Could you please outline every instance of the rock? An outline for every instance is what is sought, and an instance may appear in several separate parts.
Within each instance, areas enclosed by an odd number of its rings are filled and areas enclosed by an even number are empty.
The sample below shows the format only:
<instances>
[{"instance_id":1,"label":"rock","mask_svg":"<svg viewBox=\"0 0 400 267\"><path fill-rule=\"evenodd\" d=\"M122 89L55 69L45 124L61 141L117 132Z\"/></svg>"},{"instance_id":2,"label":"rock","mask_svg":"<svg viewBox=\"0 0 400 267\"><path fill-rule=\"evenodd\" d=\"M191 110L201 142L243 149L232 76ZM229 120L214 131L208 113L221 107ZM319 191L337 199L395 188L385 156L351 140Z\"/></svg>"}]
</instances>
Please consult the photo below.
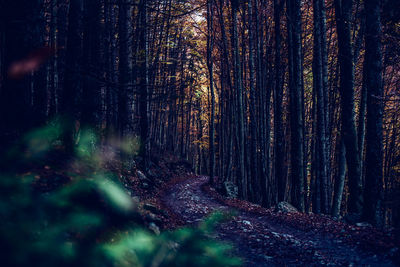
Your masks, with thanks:
<instances>
[{"instance_id":1,"label":"rock","mask_svg":"<svg viewBox=\"0 0 400 267\"><path fill-rule=\"evenodd\" d=\"M339 216L332 217L332 221L333 220L337 222L339 222L343 221L343 217L339 215Z\"/></svg>"},{"instance_id":2,"label":"rock","mask_svg":"<svg viewBox=\"0 0 400 267\"><path fill-rule=\"evenodd\" d=\"M131 172L135 170L137 167L135 160L132 159L130 160L129 169Z\"/></svg>"},{"instance_id":3,"label":"rock","mask_svg":"<svg viewBox=\"0 0 400 267\"><path fill-rule=\"evenodd\" d=\"M158 226L154 223L152 223L154 222L150 223L148 228L152 231L157 235L160 235L160 231Z\"/></svg>"},{"instance_id":4,"label":"rock","mask_svg":"<svg viewBox=\"0 0 400 267\"><path fill-rule=\"evenodd\" d=\"M155 215L156 214L150 213L146 216L147 221L154 222L152 223L162 224L162 220Z\"/></svg>"},{"instance_id":5,"label":"rock","mask_svg":"<svg viewBox=\"0 0 400 267\"><path fill-rule=\"evenodd\" d=\"M141 184L141 188L144 189L149 189L150 187L148 183L146 182L142 182Z\"/></svg>"},{"instance_id":6,"label":"rock","mask_svg":"<svg viewBox=\"0 0 400 267\"><path fill-rule=\"evenodd\" d=\"M299 211L296 208L289 203L287 202L279 202L277 205L275 210L278 212L289 213L296 213Z\"/></svg>"},{"instance_id":7,"label":"rock","mask_svg":"<svg viewBox=\"0 0 400 267\"><path fill-rule=\"evenodd\" d=\"M247 225L251 225L251 222L246 220L243 220L242 223Z\"/></svg>"},{"instance_id":8,"label":"rock","mask_svg":"<svg viewBox=\"0 0 400 267\"><path fill-rule=\"evenodd\" d=\"M167 246L171 249L175 250L176 251L179 247L179 243L170 241L170 242L167 243Z\"/></svg>"},{"instance_id":9,"label":"rock","mask_svg":"<svg viewBox=\"0 0 400 267\"><path fill-rule=\"evenodd\" d=\"M125 181L127 181L131 184L134 184L137 180L137 178L133 176L128 176L127 180Z\"/></svg>"},{"instance_id":10,"label":"rock","mask_svg":"<svg viewBox=\"0 0 400 267\"><path fill-rule=\"evenodd\" d=\"M128 157L124 160L123 161L123 169L129 172L129 171L131 172L135 170L137 166L136 167L136 163L132 156L126 156Z\"/></svg>"},{"instance_id":11,"label":"rock","mask_svg":"<svg viewBox=\"0 0 400 267\"><path fill-rule=\"evenodd\" d=\"M392 257L396 255L398 255L398 254L400 251L398 247L394 247L396 248L392 248L389 253L390 256Z\"/></svg>"},{"instance_id":12,"label":"rock","mask_svg":"<svg viewBox=\"0 0 400 267\"><path fill-rule=\"evenodd\" d=\"M238 187L233 183L229 181L225 181L227 182L224 182L224 187L226 195L229 198L237 198L238 196Z\"/></svg>"},{"instance_id":13,"label":"rock","mask_svg":"<svg viewBox=\"0 0 400 267\"><path fill-rule=\"evenodd\" d=\"M344 217L344 221L351 224L356 224L356 223L361 221L361 216L360 214L350 213L345 216Z\"/></svg>"},{"instance_id":14,"label":"rock","mask_svg":"<svg viewBox=\"0 0 400 267\"><path fill-rule=\"evenodd\" d=\"M137 172L137 174L138 178L143 181L144 180L150 180L145 176L147 175L143 174L139 169Z\"/></svg>"},{"instance_id":15,"label":"rock","mask_svg":"<svg viewBox=\"0 0 400 267\"><path fill-rule=\"evenodd\" d=\"M191 199L193 201L200 201L200 197L198 196L192 196Z\"/></svg>"},{"instance_id":16,"label":"rock","mask_svg":"<svg viewBox=\"0 0 400 267\"><path fill-rule=\"evenodd\" d=\"M163 210L158 210L159 214L164 217L167 218L169 217L169 215L167 211Z\"/></svg>"},{"instance_id":17,"label":"rock","mask_svg":"<svg viewBox=\"0 0 400 267\"><path fill-rule=\"evenodd\" d=\"M158 213L158 208L155 206L151 204L147 203L146 202L143 206L143 208L154 213Z\"/></svg>"},{"instance_id":18,"label":"rock","mask_svg":"<svg viewBox=\"0 0 400 267\"><path fill-rule=\"evenodd\" d=\"M355 224L357 225L355 226L362 227L372 227L372 225L366 222L360 222Z\"/></svg>"},{"instance_id":19,"label":"rock","mask_svg":"<svg viewBox=\"0 0 400 267\"><path fill-rule=\"evenodd\" d=\"M150 178L157 178L158 176L154 173L156 172L154 172L151 170L150 169L147 173Z\"/></svg>"},{"instance_id":20,"label":"rock","mask_svg":"<svg viewBox=\"0 0 400 267\"><path fill-rule=\"evenodd\" d=\"M157 215L163 216L164 217L168 217L169 215L167 211L159 209L155 206L149 203L145 203L143 206L143 209L147 210Z\"/></svg>"},{"instance_id":21,"label":"rock","mask_svg":"<svg viewBox=\"0 0 400 267\"><path fill-rule=\"evenodd\" d=\"M273 257L271 256L264 255L265 260L269 261L273 260Z\"/></svg>"}]
</instances>

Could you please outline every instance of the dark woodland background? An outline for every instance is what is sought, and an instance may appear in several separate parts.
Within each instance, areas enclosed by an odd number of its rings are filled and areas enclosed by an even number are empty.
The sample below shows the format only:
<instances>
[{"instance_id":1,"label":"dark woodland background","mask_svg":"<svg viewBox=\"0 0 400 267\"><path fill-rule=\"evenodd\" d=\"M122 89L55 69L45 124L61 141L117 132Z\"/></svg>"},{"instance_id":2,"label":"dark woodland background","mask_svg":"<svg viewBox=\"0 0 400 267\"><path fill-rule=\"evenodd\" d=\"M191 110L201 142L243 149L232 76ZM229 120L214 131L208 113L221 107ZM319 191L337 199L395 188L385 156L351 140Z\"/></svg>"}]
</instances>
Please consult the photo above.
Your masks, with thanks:
<instances>
[{"instance_id":1,"label":"dark woodland background","mask_svg":"<svg viewBox=\"0 0 400 267\"><path fill-rule=\"evenodd\" d=\"M222 192L269 207L286 200L302 212L322 213L335 217L344 216L350 222L366 221L378 227L400 227L400 2L396 0L230 0L191 1L187 0L2 0L0 6L0 146L5 155L29 132L54 122L61 123L63 132L59 140L60 148L67 157L74 154L79 144L79 133L90 128L98 138L94 146L101 147L130 136L138 142L138 152L135 158L145 173L151 167L155 155L168 151L188 161L197 173L209 175L211 183ZM11 173L15 165L4 155L0 167Z\"/></svg>"}]
</instances>

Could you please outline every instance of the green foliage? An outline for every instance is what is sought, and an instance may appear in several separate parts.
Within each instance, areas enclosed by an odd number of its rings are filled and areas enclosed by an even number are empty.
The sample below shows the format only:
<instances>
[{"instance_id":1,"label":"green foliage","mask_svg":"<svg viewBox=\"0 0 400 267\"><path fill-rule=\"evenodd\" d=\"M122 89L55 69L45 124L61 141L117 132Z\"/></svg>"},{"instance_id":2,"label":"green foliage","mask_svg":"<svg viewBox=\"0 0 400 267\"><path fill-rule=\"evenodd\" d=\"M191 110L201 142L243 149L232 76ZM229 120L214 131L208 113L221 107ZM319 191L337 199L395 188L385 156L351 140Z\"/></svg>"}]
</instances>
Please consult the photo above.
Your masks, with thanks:
<instances>
[{"instance_id":1,"label":"green foliage","mask_svg":"<svg viewBox=\"0 0 400 267\"><path fill-rule=\"evenodd\" d=\"M221 214L215 214L209 218L196 229L185 228L172 232L164 232L160 236L150 235L145 231L141 229L135 229L126 233L121 233L114 238L114 243L102 246L106 253L119 266L214 266L240 266L240 261L236 258L228 257L224 254L232 248L229 245L211 240L208 235L211 233L212 229L225 215Z\"/></svg>"},{"instance_id":2,"label":"green foliage","mask_svg":"<svg viewBox=\"0 0 400 267\"><path fill-rule=\"evenodd\" d=\"M91 159L101 158L96 151L95 146L97 139L91 130L81 132L76 151L74 166L80 166L79 170L71 170L72 176L70 182L45 193L40 188L39 175L32 172L25 172L25 174L9 173L0 175L0 249L2 256L0 262L2 266L157 266L236 266L240 264L239 260L226 255L230 247L209 238L213 226L225 216L218 213L204 222L200 227L193 229L186 228L157 235L147 229L141 222L141 216L136 205L116 177L99 166L92 168L99 161ZM26 159L42 158L54 147L62 133L61 128L56 125L51 125L30 133L24 139L29 157L20 155ZM87 164L91 164L90 168L86 167Z\"/></svg>"},{"instance_id":3,"label":"green foliage","mask_svg":"<svg viewBox=\"0 0 400 267\"><path fill-rule=\"evenodd\" d=\"M90 129L84 129L80 131L79 137L77 141L77 144L76 153L79 158L89 158L93 156L96 148L97 138L94 132Z\"/></svg>"},{"instance_id":4,"label":"green foliage","mask_svg":"<svg viewBox=\"0 0 400 267\"><path fill-rule=\"evenodd\" d=\"M27 134L24 138L24 142L28 149L29 153L28 155L32 157L37 157L41 156L45 153L50 150L52 145L60 136L62 132L61 126L55 122L51 122L50 124L44 127L34 130Z\"/></svg>"},{"instance_id":5,"label":"green foliage","mask_svg":"<svg viewBox=\"0 0 400 267\"><path fill-rule=\"evenodd\" d=\"M125 137L118 145L121 150L127 155L136 156L138 155L140 150L141 144L140 138L136 136L131 136L129 137Z\"/></svg>"}]
</instances>

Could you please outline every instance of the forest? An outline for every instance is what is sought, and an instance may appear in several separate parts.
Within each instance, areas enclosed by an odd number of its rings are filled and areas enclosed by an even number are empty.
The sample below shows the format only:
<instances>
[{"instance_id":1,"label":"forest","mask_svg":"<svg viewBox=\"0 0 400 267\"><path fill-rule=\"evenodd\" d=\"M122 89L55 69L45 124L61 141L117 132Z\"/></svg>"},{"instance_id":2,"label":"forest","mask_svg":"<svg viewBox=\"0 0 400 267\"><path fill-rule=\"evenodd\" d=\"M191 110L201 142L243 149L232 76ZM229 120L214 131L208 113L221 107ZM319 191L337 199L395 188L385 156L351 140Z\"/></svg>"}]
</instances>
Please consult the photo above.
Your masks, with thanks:
<instances>
[{"instance_id":1,"label":"forest","mask_svg":"<svg viewBox=\"0 0 400 267\"><path fill-rule=\"evenodd\" d=\"M395 266L400 263L400 0L0 0L0 256L0 266L182 266Z\"/></svg>"}]
</instances>

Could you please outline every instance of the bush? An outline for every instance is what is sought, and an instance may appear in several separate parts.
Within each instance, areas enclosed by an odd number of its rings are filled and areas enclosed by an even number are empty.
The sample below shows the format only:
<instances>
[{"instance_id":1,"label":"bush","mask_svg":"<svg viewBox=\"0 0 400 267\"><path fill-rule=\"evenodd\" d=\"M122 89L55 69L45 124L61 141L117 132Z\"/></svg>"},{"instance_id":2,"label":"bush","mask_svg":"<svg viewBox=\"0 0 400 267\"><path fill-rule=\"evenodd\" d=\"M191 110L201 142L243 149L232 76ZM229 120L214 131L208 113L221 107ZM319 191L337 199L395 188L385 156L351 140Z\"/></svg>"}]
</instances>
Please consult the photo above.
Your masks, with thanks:
<instances>
[{"instance_id":1,"label":"bush","mask_svg":"<svg viewBox=\"0 0 400 267\"><path fill-rule=\"evenodd\" d=\"M95 148L96 141L91 131L81 133L73 164L76 168L69 175L69 179L48 190L41 190L40 176L32 171L26 169L21 175L20 170L10 168L0 176L0 251L2 256L0 262L1 266L152 266L236 266L241 263L237 258L227 257L230 246L215 241L209 238L212 227L225 216L218 214L212 216L196 229L185 228L157 235L146 229L142 223L142 217L132 199L121 185L115 175L103 169L100 163L101 159ZM8 163L12 157L14 162L23 162L24 166L31 166L41 163L60 142L61 131L57 123L32 132L25 137L19 148L7 153ZM53 173L51 179L57 180L57 173Z\"/></svg>"}]
</instances>

